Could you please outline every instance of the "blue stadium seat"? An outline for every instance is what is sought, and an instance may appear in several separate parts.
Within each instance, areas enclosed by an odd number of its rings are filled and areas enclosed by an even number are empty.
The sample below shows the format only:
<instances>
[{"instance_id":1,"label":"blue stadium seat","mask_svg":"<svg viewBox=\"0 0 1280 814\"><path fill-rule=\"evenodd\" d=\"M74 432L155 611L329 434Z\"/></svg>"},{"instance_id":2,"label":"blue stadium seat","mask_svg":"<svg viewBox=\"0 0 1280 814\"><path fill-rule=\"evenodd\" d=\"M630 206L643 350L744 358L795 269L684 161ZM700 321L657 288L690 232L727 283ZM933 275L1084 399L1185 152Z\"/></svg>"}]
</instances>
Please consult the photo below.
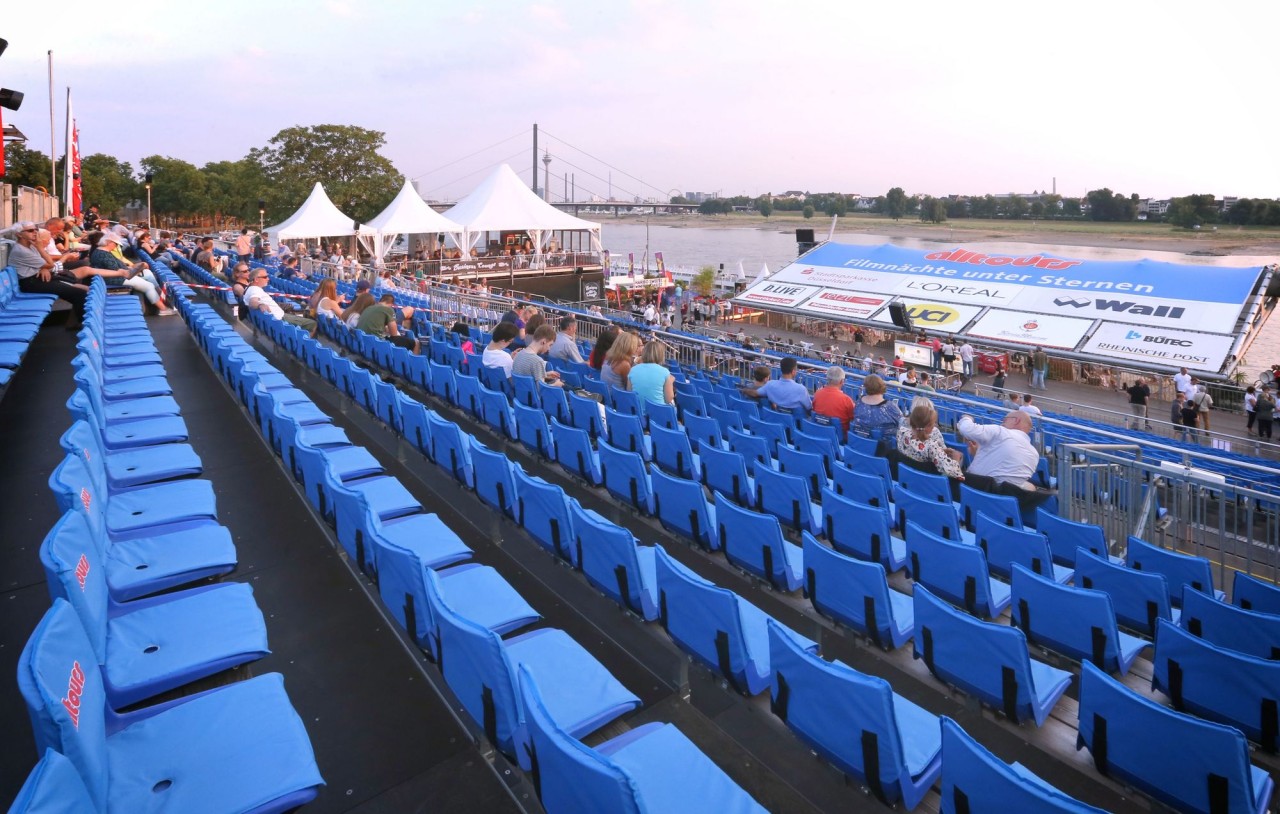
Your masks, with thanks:
<instances>
[{"instance_id":1,"label":"blue stadium seat","mask_svg":"<svg viewBox=\"0 0 1280 814\"><path fill-rule=\"evenodd\" d=\"M468 413L478 418L483 418L483 410L481 396L481 385L478 377L459 373L454 376L458 406Z\"/></svg>"},{"instance_id":2,"label":"blue stadium seat","mask_svg":"<svg viewBox=\"0 0 1280 814\"><path fill-rule=\"evenodd\" d=\"M675 396L675 403L678 410L680 420L687 426L691 417L709 417L708 406L701 395L693 393L684 392L677 389Z\"/></svg>"},{"instance_id":3,"label":"blue stadium seat","mask_svg":"<svg viewBox=\"0 0 1280 814\"><path fill-rule=\"evenodd\" d=\"M1265 659L1280 660L1280 616L1239 608L1198 591L1184 590L1179 626L1217 646Z\"/></svg>"},{"instance_id":4,"label":"blue stadium seat","mask_svg":"<svg viewBox=\"0 0 1280 814\"><path fill-rule=\"evenodd\" d=\"M1134 660L1151 642L1119 631L1110 596L1102 591L1064 585L1028 569L1019 563L1012 566L1012 623L1021 630L1031 644L1045 647L1077 660L1089 661L1107 672L1126 673Z\"/></svg>"},{"instance_id":5,"label":"blue stadium seat","mask_svg":"<svg viewBox=\"0 0 1280 814\"><path fill-rule=\"evenodd\" d=\"M1118 779L1179 810L1231 814L1262 814L1267 811L1275 784L1268 772L1249 763L1249 745L1240 730L1180 713L1133 692L1088 663L1082 665L1079 699L1078 746L1086 746L1093 755L1095 765L1102 774Z\"/></svg>"},{"instance_id":6,"label":"blue stadium seat","mask_svg":"<svg viewBox=\"0 0 1280 814\"><path fill-rule=\"evenodd\" d=\"M843 458L843 464L854 472L880 477L887 489L891 490L894 484L888 459L875 454L874 443L870 451L860 451L847 446ZM850 433L850 440L861 437ZM833 478L837 477L833 471Z\"/></svg>"},{"instance_id":7,"label":"blue stadium seat","mask_svg":"<svg viewBox=\"0 0 1280 814\"><path fill-rule=\"evenodd\" d=\"M1036 812L1040 814L1105 814L1101 810L1072 799L1051 786L1018 763L1006 764L971 737L953 720L945 716L941 718L942 736L942 762L941 811L945 814L964 814L968 812Z\"/></svg>"},{"instance_id":8,"label":"blue stadium seat","mask_svg":"<svg viewBox=\"0 0 1280 814\"><path fill-rule=\"evenodd\" d=\"M571 504L576 551L579 563L588 580L616 602L648 622L657 619L659 614L654 552L653 546L641 546L630 531L607 520L594 511L582 508L576 501Z\"/></svg>"},{"instance_id":9,"label":"blue stadium seat","mask_svg":"<svg viewBox=\"0 0 1280 814\"><path fill-rule=\"evenodd\" d=\"M757 466L764 467L773 467L772 453L768 439L731 428L726 428L726 437L730 450L743 456L746 463L748 473L753 475Z\"/></svg>"},{"instance_id":10,"label":"blue stadium seat","mask_svg":"<svg viewBox=\"0 0 1280 814\"><path fill-rule=\"evenodd\" d=\"M524 666L543 689L549 717L573 737L584 737L640 706L640 699L623 687L594 657L560 629L542 628L505 640L473 620L463 617L447 602L435 571L425 572L426 598L439 634L435 651L446 681L473 720L484 727L486 737L506 754L516 756L523 769L531 768L528 746L521 724L522 715L515 671Z\"/></svg>"},{"instance_id":11,"label":"blue stadium seat","mask_svg":"<svg viewBox=\"0 0 1280 814\"><path fill-rule=\"evenodd\" d=\"M551 484L538 477L529 475L517 467L513 472L516 482L516 521L545 548L571 564L578 566L573 532L571 507L572 501L561 487Z\"/></svg>"},{"instance_id":12,"label":"blue stadium seat","mask_svg":"<svg viewBox=\"0 0 1280 814\"><path fill-rule=\"evenodd\" d=\"M1232 589L1232 603L1246 610L1254 610L1259 612L1280 615L1280 587L1244 573L1237 571L1234 577Z\"/></svg>"},{"instance_id":13,"label":"blue stadium seat","mask_svg":"<svg viewBox=\"0 0 1280 814\"><path fill-rule=\"evenodd\" d=\"M913 523L926 530L947 540L973 545L977 543L973 533L960 527L958 513L954 504L949 501L941 502L920 495L898 484L893 490L893 503L897 512L898 528L905 529L909 523Z\"/></svg>"},{"instance_id":14,"label":"blue stadium seat","mask_svg":"<svg viewBox=\"0 0 1280 814\"><path fill-rule=\"evenodd\" d=\"M816 435L797 430L793 432L794 445L799 451L820 456L829 477L833 472L835 467L841 460L840 452L841 446L827 433Z\"/></svg>"},{"instance_id":15,"label":"blue stadium seat","mask_svg":"<svg viewBox=\"0 0 1280 814\"><path fill-rule=\"evenodd\" d=\"M884 567L878 563L851 558L821 544L811 534L802 534L805 594L818 611L868 637L883 649L896 649L912 637L914 630L914 611L911 597L889 588Z\"/></svg>"},{"instance_id":16,"label":"blue stadium seat","mask_svg":"<svg viewBox=\"0 0 1280 814\"><path fill-rule=\"evenodd\" d=\"M716 498L716 531L719 545L730 562L784 591L793 591L801 586L803 578L803 558L801 548L785 539L779 522L776 517L741 507L718 492Z\"/></svg>"},{"instance_id":17,"label":"blue stadium seat","mask_svg":"<svg viewBox=\"0 0 1280 814\"><path fill-rule=\"evenodd\" d=\"M736 594L704 579L670 557L661 546L656 546L656 568L658 581L660 616L664 628L680 648L697 660L722 675L735 691L753 697L768 688L772 680L767 625L769 616ZM803 650L816 653L817 644L784 627L783 631Z\"/></svg>"},{"instance_id":18,"label":"blue stadium seat","mask_svg":"<svg viewBox=\"0 0 1280 814\"><path fill-rule=\"evenodd\" d=\"M720 423L714 419L701 414L687 413L684 419L684 426L690 437L696 451L701 454L705 446L720 450L728 449Z\"/></svg>"},{"instance_id":19,"label":"blue stadium seat","mask_svg":"<svg viewBox=\"0 0 1280 814\"><path fill-rule=\"evenodd\" d=\"M998 623L985 622L953 607L917 583L913 594L916 628L913 656L924 660L931 672L941 680L977 697L1005 714L1009 720L1017 722L1033 720L1040 727L1072 681L1072 673L1030 659L1026 638L1019 629Z\"/></svg>"},{"instance_id":20,"label":"blue stadium seat","mask_svg":"<svg viewBox=\"0 0 1280 814\"><path fill-rule=\"evenodd\" d=\"M829 490L823 493L823 515L825 537L837 551L862 560L879 563L889 572L896 572L908 563L905 540L891 534L889 521L884 510L839 495Z\"/></svg>"},{"instance_id":21,"label":"blue stadium seat","mask_svg":"<svg viewBox=\"0 0 1280 814\"><path fill-rule=\"evenodd\" d=\"M945 504L952 504L951 481L947 476L929 472L914 467L908 464L902 464L897 467L897 483L915 495L923 499Z\"/></svg>"},{"instance_id":22,"label":"blue stadium seat","mask_svg":"<svg viewBox=\"0 0 1280 814\"><path fill-rule=\"evenodd\" d=\"M749 418L746 423L747 429L751 435L764 440L767 446L767 453L769 457L776 458L779 445L789 444L790 440L785 427L775 421L770 421L763 418Z\"/></svg>"},{"instance_id":23,"label":"blue stadium seat","mask_svg":"<svg viewBox=\"0 0 1280 814\"><path fill-rule=\"evenodd\" d=\"M554 386L538 383L537 389L538 395L538 404L550 419L554 419L563 424L571 424L569 402L566 390L561 386Z\"/></svg>"},{"instance_id":24,"label":"blue stadium seat","mask_svg":"<svg viewBox=\"0 0 1280 814\"><path fill-rule=\"evenodd\" d=\"M1117 564L1107 558L1099 557L1082 548L1077 550L1074 583L1081 587L1104 591L1110 596L1117 620L1121 625L1148 635L1154 635L1157 619L1179 621L1180 611L1171 607L1167 580L1162 573L1137 571Z\"/></svg>"},{"instance_id":25,"label":"blue stadium seat","mask_svg":"<svg viewBox=\"0 0 1280 814\"><path fill-rule=\"evenodd\" d=\"M897 511L890 498L891 481L874 474L869 474L865 471L857 471L838 464L833 470L832 487L837 494L852 501L880 509L885 515L890 528L896 528L897 518Z\"/></svg>"},{"instance_id":26,"label":"blue stadium seat","mask_svg":"<svg viewBox=\"0 0 1280 814\"><path fill-rule=\"evenodd\" d=\"M414 400L404 405L402 410L403 438L430 459L432 453L430 413L434 412L429 410L420 402Z\"/></svg>"},{"instance_id":27,"label":"blue stadium seat","mask_svg":"<svg viewBox=\"0 0 1280 814\"><path fill-rule=\"evenodd\" d=\"M977 490L963 483L959 487L962 524L969 530L976 532L977 516L979 512L985 513L993 520L1004 525L1022 529L1021 511L1016 498L1010 495L999 495Z\"/></svg>"},{"instance_id":28,"label":"blue stadium seat","mask_svg":"<svg viewBox=\"0 0 1280 814\"><path fill-rule=\"evenodd\" d=\"M715 510L708 500L702 486L696 481L671 476L654 467L649 473L653 492L654 514L665 528L684 535L706 550L718 548L715 533Z\"/></svg>"},{"instance_id":29,"label":"blue stadium seat","mask_svg":"<svg viewBox=\"0 0 1280 814\"><path fill-rule=\"evenodd\" d=\"M620 413L611 409L606 409L605 436L609 444L616 448L640 454L646 462L651 461L653 456L651 439L645 433L641 419L636 416Z\"/></svg>"},{"instance_id":30,"label":"blue stadium seat","mask_svg":"<svg viewBox=\"0 0 1280 814\"><path fill-rule=\"evenodd\" d=\"M823 533L822 508L811 501L808 482L802 476L785 474L768 467L757 467L754 483L757 510L777 517L785 527L797 532L808 531L816 535Z\"/></svg>"},{"instance_id":31,"label":"blue stadium seat","mask_svg":"<svg viewBox=\"0 0 1280 814\"><path fill-rule=\"evenodd\" d=\"M455 480L464 486L469 487L473 486L473 474L467 441L468 435L455 423L444 418L434 411L429 411L427 417L430 433L431 453L429 457L439 466L447 470Z\"/></svg>"},{"instance_id":32,"label":"blue stadium seat","mask_svg":"<svg viewBox=\"0 0 1280 814\"><path fill-rule=\"evenodd\" d=\"M323 507L326 496L332 513L332 522L339 542L350 557L363 569L371 573L374 566L370 544L366 537L371 525L370 516L385 524L409 522L403 519L420 515L423 507L396 477L380 475L343 481L337 477L331 466L326 465L323 472L324 494L321 501Z\"/></svg>"},{"instance_id":33,"label":"blue stadium seat","mask_svg":"<svg viewBox=\"0 0 1280 814\"><path fill-rule=\"evenodd\" d=\"M802 452L789 445L779 447L778 466L780 472L803 478L809 486L810 500L820 501L823 490L832 487L827 468L821 455L810 452Z\"/></svg>"},{"instance_id":34,"label":"blue stadium seat","mask_svg":"<svg viewBox=\"0 0 1280 814\"><path fill-rule=\"evenodd\" d=\"M105 473L101 466L87 465L78 455L67 455L49 478L49 486L54 493L60 511L66 511L82 499L80 491L86 481L92 485L92 492L103 500L103 515L108 534L133 536L164 532L166 528L187 523L217 520L216 501L211 482L204 480L182 480L118 490L112 493L107 490Z\"/></svg>"},{"instance_id":35,"label":"blue stadium seat","mask_svg":"<svg viewBox=\"0 0 1280 814\"><path fill-rule=\"evenodd\" d=\"M323 783L304 726L288 700L280 674L269 673L171 702L145 717L116 720L107 710L106 694L91 644L71 606L59 598L38 624L19 659L18 685L30 712L38 750L52 749L68 758L86 787L92 808L85 809L81 801L60 811L287 811L311 801Z\"/></svg>"},{"instance_id":36,"label":"blue stadium seat","mask_svg":"<svg viewBox=\"0 0 1280 814\"><path fill-rule=\"evenodd\" d=\"M1042 509L1037 509L1035 528L1047 537L1055 562L1074 567L1077 548L1082 548L1097 556L1108 557L1114 562L1121 562L1118 558L1111 557L1107 542L1101 527L1095 524L1072 521Z\"/></svg>"},{"instance_id":37,"label":"blue stadium seat","mask_svg":"<svg viewBox=\"0 0 1280 814\"><path fill-rule=\"evenodd\" d=\"M702 469L701 475L703 483L714 492L719 492L735 502L748 507L756 507L754 482L747 473L746 461L740 453L708 445L703 446L699 456Z\"/></svg>"},{"instance_id":38,"label":"blue stadium seat","mask_svg":"<svg viewBox=\"0 0 1280 814\"><path fill-rule=\"evenodd\" d=\"M979 547L963 543L950 541L928 531L913 522L907 522L906 540L911 576L917 587L923 586L974 615L986 618L998 617L1008 608L1011 598L1009 586L990 577L985 556Z\"/></svg>"},{"instance_id":39,"label":"blue stadium seat","mask_svg":"<svg viewBox=\"0 0 1280 814\"><path fill-rule=\"evenodd\" d=\"M552 431L556 440L555 451L555 460L569 473L581 478L594 487L601 484L600 462L587 431L563 424L553 416L550 421Z\"/></svg>"},{"instance_id":40,"label":"blue stadium seat","mask_svg":"<svg viewBox=\"0 0 1280 814\"><path fill-rule=\"evenodd\" d=\"M643 459L640 454L615 448L603 439L599 441L597 450L601 480L606 489L617 498L633 508L646 514L653 514L653 499L649 475Z\"/></svg>"},{"instance_id":41,"label":"blue stadium seat","mask_svg":"<svg viewBox=\"0 0 1280 814\"><path fill-rule=\"evenodd\" d=\"M1195 590L1212 595L1219 599L1225 599L1225 594L1214 589L1211 565L1207 558L1185 554L1157 547L1134 536L1129 536L1126 563L1131 569L1162 574L1166 577L1170 607L1181 608L1184 584Z\"/></svg>"},{"instance_id":42,"label":"blue stadium seat","mask_svg":"<svg viewBox=\"0 0 1280 814\"><path fill-rule=\"evenodd\" d=\"M601 404L596 401L573 392L568 392L568 399L570 410L570 417L572 425L580 429L587 431L592 441L604 437L605 433Z\"/></svg>"},{"instance_id":43,"label":"blue stadium seat","mask_svg":"<svg viewBox=\"0 0 1280 814\"><path fill-rule=\"evenodd\" d=\"M519 669L519 684L530 743L530 754L536 757L539 796L544 809L551 814L559 812L625 812L629 814L651 811L678 814L722 813L727 814L762 814L766 812L673 725L656 722L648 723L593 747L586 746L557 723L538 687L539 682L526 666Z\"/></svg>"},{"instance_id":44,"label":"blue stadium seat","mask_svg":"<svg viewBox=\"0 0 1280 814\"><path fill-rule=\"evenodd\" d=\"M512 403L517 438L524 445L547 459L555 459L555 445L545 413L539 408L525 406L517 400Z\"/></svg>"},{"instance_id":45,"label":"blue stadium seat","mask_svg":"<svg viewBox=\"0 0 1280 814\"><path fill-rule=\"evenodd\" d=\"M516 428L514 413L508 397L505 393L481 385L479 392L480 415L483 421L491 427L511 439L517 439Z\"/></svg>"},{"instance_id":46,"label":"blue stadium seat","mask_svg":"<svg viewBox=\"0 0 1280 814\"><path fill-rule=\"evenodd\" d=\"M481 367L477 375L482 384L492 390L501 392L509 398L514 396L514 387L511 380L507 376L505 370L499 367Z\"/></svg>"},{"instance_id":47,"label":"blue stadium seat","mask_svg":"<svg viewBox=\"0 0 1280 814\"><path fill-rule=\"evenodd\" d=\"M468 435L467 439L472 467L475 491L479 498L508 517L515 517L516 482L513 472L514 463L503 453L489 449L473 436Z\"/></svg>"},{"instance_id":48,"label":"blue stadium seat","mask_svg":"<svg viewBox=\"0 0 1280 814\"><path fill-rule=\"evenodd\" d=\"M676 407L669 405L664 403L646 402L644 408L647 425L651 427L655 425L671 430L680 430Z\"/></svg>"},{"instance_id":49,"label":"blue stadium seat","mask_svg":"<svg viewBox=\"0 0 1280 814\"><path fill-rule=\"evenodd\" d=\"M1023 529L1020 522L1015 526L1008 525L979 510L974 518L977 544L984 552L991 572L1007 579L1011 577L1013 564L1020 564L1037 574L1047 575L1059 583L1067 583L1073 578L1074 571L1067 566L1055 564L1046 539L1037 531Z\"/></svg>"},{"instance_id":50,"label":"blue stadium seat","mask_svg":"<svg viewBox=\"0 0 1280 814\"><path fill-rule=\"evenodd\" d=\"M742 414L734 410L708 402L707 407L707 415L718 423L726 434L731 429L741 432L745 431L745 426Z\"/></svg>"},{"instance_id":51,"label":"blue stadium seat","mask_svg":"<svg viewBox=\"0 0 1280 814\"><path fill-rule=\"evenodd\" d=\"M60 438L61 447L68 453L98 460L106 474L108 489L113 490L155 483L162 481L199 475L202 471L202 461L189 444L166 444L111 452L105 449L97 429L86 421L78 420Z\"/></svg>"},{"instance_id":52,"label":"blue stadium seat","mask_svg":"<svg viewBox=\"0 0 1280 814\"><path fill-rule=\"evenodd\" d=\"M649 436L652 440L654 455L654 462L661 468L674 476L689 479L697 479L702 472L698 457L694 454L688 437L684 432L671 430L658 426L649 426Z\"/></svg>"},{"instance_id":53,"label":"blue stadium seat","mask_svg":"<svg viewBox=\"0 0 1280 814\"><path fill-rule=\"evenodd\" d=\"M449 404L454 405L458 404L457 397L457 386L455 380L456 370L452 367L432 361L428 363L429 373L429 391Z\"/></svg>"},{"instance_id":54,"label":"blue stadium seat","mask_svg":"<svg viewBox=\"0 0 1280 814\"><path fill-rule=\"evenodd\" d=\"M608 404L613 410L621 413L638 417L644 417L644 404L636 392L624 390L617 387L609 387Z\"/></svg>"},{"instance_id":55,"label":"blue stadium seat","mask_svg":"<svg viewBox=\"0 0 1280 814\"><path fill-rule=\"evenodd\" d=\"M905 809L913 810L936 782L942 770L940 724L937 716L895 693L886 680L859 672L838 661L830 662L798 645L790 633L771 619L767 621L772 671L771 708L802 740L843 771L858 778L880 800L891 805L900 801Z\"/></svg>"}]
</instances>

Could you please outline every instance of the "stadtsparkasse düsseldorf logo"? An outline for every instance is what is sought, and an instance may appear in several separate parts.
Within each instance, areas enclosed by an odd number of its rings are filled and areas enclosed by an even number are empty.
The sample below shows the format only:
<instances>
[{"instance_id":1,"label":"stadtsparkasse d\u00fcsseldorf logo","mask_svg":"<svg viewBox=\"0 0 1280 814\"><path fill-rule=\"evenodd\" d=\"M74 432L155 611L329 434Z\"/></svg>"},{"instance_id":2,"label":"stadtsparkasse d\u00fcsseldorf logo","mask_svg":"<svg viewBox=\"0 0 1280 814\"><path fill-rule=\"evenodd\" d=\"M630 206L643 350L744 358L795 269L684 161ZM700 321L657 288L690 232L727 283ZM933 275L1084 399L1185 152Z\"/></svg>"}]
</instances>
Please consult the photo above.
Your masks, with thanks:
<instances>
[{"instance_id":1,"label":"stadtsparkasse d\u00fcsseldorf logo","mask_svg":"<svg viewBox=\"0 0 1280 814\"><path fill-rule=\"evenodd\" d=\"M814 273L815 269L811 267L805 269L800 272L803 275L808 275Z\"/></svg>"}]
</instances>

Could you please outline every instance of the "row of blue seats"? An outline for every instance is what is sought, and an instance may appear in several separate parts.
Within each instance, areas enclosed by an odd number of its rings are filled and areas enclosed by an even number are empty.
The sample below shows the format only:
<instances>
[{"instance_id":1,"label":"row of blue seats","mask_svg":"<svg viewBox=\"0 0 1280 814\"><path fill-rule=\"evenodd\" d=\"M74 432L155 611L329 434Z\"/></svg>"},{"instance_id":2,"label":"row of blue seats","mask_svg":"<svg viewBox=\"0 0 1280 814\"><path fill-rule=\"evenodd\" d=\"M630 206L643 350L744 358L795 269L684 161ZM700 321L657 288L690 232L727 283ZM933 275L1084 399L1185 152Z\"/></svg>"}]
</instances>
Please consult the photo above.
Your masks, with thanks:
<instances>
[{"instance_id":1,"label":"row of blue seats","mask_svg":"<svg viewBox=\"0 0 1280 814\"><path fill-rule=\"evenodd\" d=\"M38 749L45 752L11 810L16 812L97 811L289 810L313 799L322 783L303 724L290 703L279 674L267 674L161 704L159 696L268 654L265 623L248 584L191 584L233 569L236 555L227 530L218 524L210 483L192 478L201 472L200 459L184 442L186 431L135 297L106 297L102 281L94 281L78 346L76 393L67 404L77 419L60 441L68 455L49 479L63 515L39 549L53 603L20 657L18 685L29 708Z\"/></svg>"},{"instance_id":2,"label":"row of blue seats","mask_svg":"<svg viewBox=\"0 0 1280 814\"><path fill-rule=\"evenodd\" d=\"M759 810L752 800L671 725L649 725L596 747L594 759L584 760L581 739L635 709L641 702L563 631L532 627L541 618L493 568L468 562L471 552L436 516L422 513L422 506L361 447L353 447L335 426L238 336L227 332L215 314L191 311L192 327L304 488L315 509L332 525L349 558L376 581L383 603L422 648L441 665L443 677L490 740L527 770L537 761L542 799L548 810L576 810L572 800L592 800L597 810L647 805L669 810ZM256 315L252 318L278 340L311 345L315 341L287 324ZM371 393L374 378L361 368L348 368L343 381L362 382L348 393ZM692 790L672 785L675 765L691 775Z\"/></svg>"},{"instance_id":3,"label":"row of blue seats","mask_svg":"<svg viewBox=\"0 0 1280 814\"><path fill-rule=\"evenodd\" d=\"M27 294L19 291L17 273L11 266L0 269L0 388L5 387L20 364L44 320L51 311L57 296L50 294Z\"/></svg>"}]
</instances>

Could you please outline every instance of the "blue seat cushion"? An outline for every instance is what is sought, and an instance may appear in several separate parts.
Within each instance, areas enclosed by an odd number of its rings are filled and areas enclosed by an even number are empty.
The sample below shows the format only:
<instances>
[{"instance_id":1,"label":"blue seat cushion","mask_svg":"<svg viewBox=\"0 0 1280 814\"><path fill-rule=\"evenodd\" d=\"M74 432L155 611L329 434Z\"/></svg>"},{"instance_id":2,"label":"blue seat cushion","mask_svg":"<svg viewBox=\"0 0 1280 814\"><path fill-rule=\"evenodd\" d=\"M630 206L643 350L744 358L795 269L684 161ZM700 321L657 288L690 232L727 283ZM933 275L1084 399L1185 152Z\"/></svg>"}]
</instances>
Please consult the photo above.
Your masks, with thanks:
<instances>
[{"instance_id":1,"label":"blue seat cushion","mask_svg":"<svg viewBox=\"0 0 1280 814\"><path fill-rule=\"evenodd\" d=\"M105 466L110 486L114 489L197 475L202 471L202 461L189 444L165 444L152 447L121 450L109 453L105 457Z\"/></svg>"},{"instance_id":2,"label":"blue seat cushion","mask_svg":"<svg viewBox=\"0 0 1280 814\"><path fill-rule=\"evenodd\" d=\"M236 549L229 529L219 524L211 522L191 524L174 533L135 537L111 543L106 554L105 571L110 594L117 601L126 601L218 574L227 573L234 569L237 559Z\"/></svg>"},{"instance_id":3,"label":"blue seat cushion","mask_svg":"<svg viewBox=\"0 0 1280 814\"><path fill-rule=\"evenodd\" d=\"M493 567L469 563L438 572L440 589L448 605L462 616L501 635L535 622L541 617Z\"/></svg>"},{"instance_id":4,"label":"blue seat cushion","mask_svg":"<svg viewBox=\"0 0 1280 814\"><path fill-rule=\"evenodd\" d=\"M941 749L941 729L938 722L938 717L898 694L892 693L894 713L900 731L905 763L908 772L913 778L925 771L938 756Z\"/></svg>"},{"instance_id":5,"label":"blue seat cushion","mask_svg":"<svg viewBox=\"0 0 1280 814\"><path fill-rule=\"evenodd\" d=\"M115 450L151 446L159 444L184 442L188 440L189 434L185 423L181 417L176 415L166 415L127 421L111 422L102 431L103 443L110 450Z\"/></svg>"},{"instance_id":6,"label":"blue seat cushion","mask_svg":"<svg viewBox=\"0 0 1280 814\"><path fill-rule=\"evenodd\" d=\"M187 480L148 486L116 493L110 496L106 508L107 528L114 533L123 533L199 519L216 519L216 501L211 482L204 480Z\"/></svg>"}]
</instances>

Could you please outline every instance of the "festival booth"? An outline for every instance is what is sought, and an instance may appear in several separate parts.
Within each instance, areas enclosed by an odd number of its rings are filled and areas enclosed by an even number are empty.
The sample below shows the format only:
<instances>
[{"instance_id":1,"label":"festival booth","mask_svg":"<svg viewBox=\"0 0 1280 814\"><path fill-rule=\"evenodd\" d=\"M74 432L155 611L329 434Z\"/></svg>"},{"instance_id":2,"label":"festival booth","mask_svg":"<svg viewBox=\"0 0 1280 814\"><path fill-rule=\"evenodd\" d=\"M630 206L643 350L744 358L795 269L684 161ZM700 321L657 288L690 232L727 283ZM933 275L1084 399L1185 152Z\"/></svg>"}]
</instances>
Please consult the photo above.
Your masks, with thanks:
<instances>
[{"instance_id":1,"label":"festival booth","mask_svg":"<svg viewBox=\"0 0 1280 814\"><path fill-rule=\"evenodd\" d=\"M407 177L403 187L396 197L382 212L361 227L360 240L376 262L380 262L400 235L432 235L439 236L437 243L447 235L452 237L457 245L462 245L463 227L432 209L417 193Z\"/></svg>"},{"instance_id":2,"label":"festival booth","mask_svg":"<svg viewBox=\"0 0 1280 814\"><path fill-rule=\"evenodd\" d=\"M329 237L349 237L357 234L357 225L351 217L344 214L329 199L320 182L316 182L311 193L301 206L287 219L279 224L265 228L264 231L277 241Z\"/></svg>"},{"instance_id":3,"label":"festival booth","mask_svg":"<svg viewBox=\"0 0 1280 814\"><path fill-rule=\"evenodd\" d=\"M902 305L915 327L935 334L966 335L993 347L1024 351L1039 345L1059 357L1166 372L1185 367L1211 379L1229 375L1266 319L1261 300L1274 266L1200 266L1142 259L1117 261L1082 260L1039 253L1020 255L985 253L961 247L930 252L892 245L866 246L828 242L812 250L767 279L758 279L734 299L736 304L814 318L865 324L881 328L897 324L890 316L890 305Z\"/></svg>"}]
</instances>

